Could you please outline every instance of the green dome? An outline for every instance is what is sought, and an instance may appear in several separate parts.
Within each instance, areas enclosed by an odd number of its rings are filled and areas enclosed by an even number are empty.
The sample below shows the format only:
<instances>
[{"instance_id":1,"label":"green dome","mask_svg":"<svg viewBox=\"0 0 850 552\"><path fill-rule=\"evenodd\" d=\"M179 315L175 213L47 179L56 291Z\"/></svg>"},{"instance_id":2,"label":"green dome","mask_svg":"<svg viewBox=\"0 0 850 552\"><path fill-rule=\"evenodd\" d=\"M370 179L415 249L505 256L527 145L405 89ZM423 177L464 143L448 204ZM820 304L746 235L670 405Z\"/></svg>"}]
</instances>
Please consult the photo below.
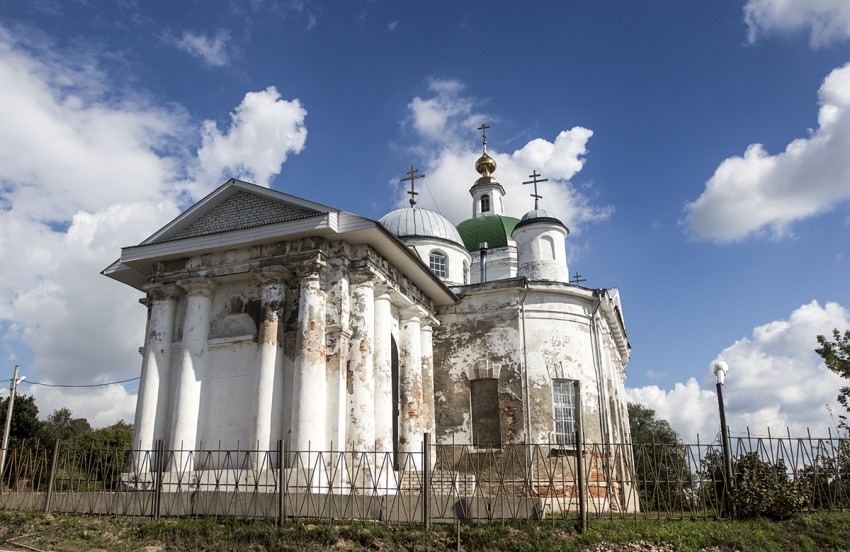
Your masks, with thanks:
<instances>
[{"instance_id":1,"label":"green dome","mask_svg":"<svg viewBox=\"0 0 850 552\"><path fill-rule=\"evenodd\" d=\"M457 229L465 246L468 251L478 251L480 242L487 242L490 249L506 247L513 231L519 220L515 218L501 215L491 215L485 217L469 219L458 224Z\"/></svg>"}]
</instances>

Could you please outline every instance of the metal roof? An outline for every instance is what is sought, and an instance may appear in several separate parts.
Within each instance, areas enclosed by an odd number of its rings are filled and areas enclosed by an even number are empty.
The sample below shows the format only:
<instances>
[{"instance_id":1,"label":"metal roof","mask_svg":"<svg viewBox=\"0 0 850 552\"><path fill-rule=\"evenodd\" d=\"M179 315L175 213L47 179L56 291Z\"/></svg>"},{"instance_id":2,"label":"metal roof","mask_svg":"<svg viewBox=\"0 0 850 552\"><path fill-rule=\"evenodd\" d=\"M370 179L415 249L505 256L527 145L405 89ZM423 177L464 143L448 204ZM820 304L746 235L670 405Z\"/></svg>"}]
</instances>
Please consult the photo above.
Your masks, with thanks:
<instances>
[{"instance_id":1,"label":"metal roof","mask_svg":"<svg viewBox=\"0 0 850 552\"><path fill-rule=\"evenodd\" d=\"M401 237L431 237L453 242L461 246L465 245L458 231L445 217L427 209L415 208L403 208L391 212L380 219L380 223L396 236Z\"/></svg>"},{"instance_id":2,"label":"metal roof","mask_svg":"<svg viewBox=\"0 0 850 552\"><path fill-rule=\"evenodd\" d=\"M487 242L490 248L499 248L507 246L512 232L519 220L515 218L501 215L492 215L484 217L469 219L460 223L457 228L465 247L469 251L478 251L480 242Z\"/></svg>"}]
</instances>

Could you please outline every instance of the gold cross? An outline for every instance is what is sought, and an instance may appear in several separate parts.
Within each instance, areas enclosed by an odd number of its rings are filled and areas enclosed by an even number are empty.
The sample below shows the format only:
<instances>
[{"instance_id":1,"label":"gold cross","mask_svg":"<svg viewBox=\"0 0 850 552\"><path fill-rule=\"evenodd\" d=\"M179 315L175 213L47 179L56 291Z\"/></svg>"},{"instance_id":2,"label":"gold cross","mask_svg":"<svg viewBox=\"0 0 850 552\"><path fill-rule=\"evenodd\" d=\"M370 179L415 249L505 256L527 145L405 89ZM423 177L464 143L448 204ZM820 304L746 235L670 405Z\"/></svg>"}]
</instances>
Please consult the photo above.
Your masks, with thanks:
<instances>
[{"instance_id":1,"label":"gold cross","mask_svg":"<svg viewBox=\"0 0 850 552\"><path fill-rule=\"evenodd\" d=\"M476 129L482 131L482 138L484 150L486 153L486 129L490 129L490 125L482 124L481 126Z\"/></svg>"},{"instance_id":2,"label":"gold cross","mask_svg":"<svg viewBox=\"0 0 850 552\"><path fill-rule=\"evenodd\" d=\"M415 180L420 178L424 178L426 174L415 174L419 171L412 164L410 170L405 173L411 176L403 178L399 181L403 182L410 181L411 190L407 192L411 197L409 201L412 208L416 202L415 197L419 193L415 191Z\"/></svg>"}]
</instances>

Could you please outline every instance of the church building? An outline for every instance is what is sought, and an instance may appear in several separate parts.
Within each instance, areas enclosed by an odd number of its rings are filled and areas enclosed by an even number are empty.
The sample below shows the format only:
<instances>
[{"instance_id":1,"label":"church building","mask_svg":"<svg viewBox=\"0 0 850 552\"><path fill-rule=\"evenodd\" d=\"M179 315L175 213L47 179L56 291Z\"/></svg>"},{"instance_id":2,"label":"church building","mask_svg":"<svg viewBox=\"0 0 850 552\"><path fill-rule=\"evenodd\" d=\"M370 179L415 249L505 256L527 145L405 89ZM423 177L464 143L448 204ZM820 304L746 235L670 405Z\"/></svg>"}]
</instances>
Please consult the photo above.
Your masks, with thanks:
<instances>
[{"instance_id":1,"label":"church building","mask_svg":"<svg viewBox=\"0 0 850 552\"><path fill-rule=\"evenodd\" d=\"M280 439L290 451L345 450L419 454L425 432L437 443L465 444L478 450L539 443L569 451L580 426L584 441L602 445L629 442L624 380L630 349L617 289L590 289L570 281L564 241L570 231L555 214L537 205L539 174L531 174L536 204L520 220L504 215L505 190L495 178L496 162L486 152L486 134L483 153L474 166L479 175L471 187L471 217L456 226L438 213L415 206L417 169L410 169L411 206L391 212L377 221L235 179L227 182L138 245L122 248L121 257L102 273L143 292L148 312L134 429L134 449L151 450L160 439L169 450L230 449L273 451Z\"/></svg>"}]
</instances>

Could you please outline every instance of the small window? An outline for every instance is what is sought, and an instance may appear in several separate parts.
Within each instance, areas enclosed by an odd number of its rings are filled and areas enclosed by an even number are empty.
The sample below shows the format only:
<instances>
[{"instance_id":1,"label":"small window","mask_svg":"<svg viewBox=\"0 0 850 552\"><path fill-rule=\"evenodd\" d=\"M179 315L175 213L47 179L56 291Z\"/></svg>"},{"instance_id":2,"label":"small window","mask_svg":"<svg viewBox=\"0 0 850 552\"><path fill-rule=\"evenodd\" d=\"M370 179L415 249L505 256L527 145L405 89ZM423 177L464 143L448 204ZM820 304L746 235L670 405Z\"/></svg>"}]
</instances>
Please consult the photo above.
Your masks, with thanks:
<instances>
[{"instance_id":1,"label":"small window","mask_svg":"<svg viewBox=\"0 0 850 552\"><path fill-rule=\"evenodd\" d=\"M487 194L485 194L481 196L481 212L489 212L491 208L490 201L490 196Z\"/></svg>"},{"instance_id":2,"label":"small window","mask_svg":"<svg viewBox=\"0 0 850 552\"><path fill-rule=\"evenodd\" d=\"M555 247L554 240L549 236L542 236L540 243L540 254L541 260L555 260Z\"/></svg>"},{"instance_id":3,"label":"small window","mask_svg":"<svg viewBox=\"0 0 850 552\"><path fill-rule=\"evenodd\" d=\"M463 263L463 284L465 285L469 284L470 276L470 267L468 261L464 260Z\"/></svg>"},{"instance_id":4,"label":"small window","mask_svg":"<svg viewBox=\"0 0 850 552\"><path fill-rule=\"evenodd\" d=\"M470 380L473 443L480 447L499 447L501 443L500 421L498 393L498 379L492 378Z\"/></svg>"},{"instance_id":5,"label":"small window","mask_svg":"<svg viewBox=\"0 0 850 552\"><path fill-rule=\"evenodd\" d=\"M575 416L576 412L574 380L564 379L555 379L552 383L556 443L563 445L573 446L575 443L575 430L576 432Z\"/></svg>"},{"instance_id":6,"label":"small window","mask_svg":"<svg viewBox=\"0 0 850 552\"><path fill-rule=\"evenodd\" d=\"M448 276L447 265L447 258L445 254L439 251L431 251L429 259L429 264L430 268L435 275L444 279Z\"/></svg>"}]
</instances>

